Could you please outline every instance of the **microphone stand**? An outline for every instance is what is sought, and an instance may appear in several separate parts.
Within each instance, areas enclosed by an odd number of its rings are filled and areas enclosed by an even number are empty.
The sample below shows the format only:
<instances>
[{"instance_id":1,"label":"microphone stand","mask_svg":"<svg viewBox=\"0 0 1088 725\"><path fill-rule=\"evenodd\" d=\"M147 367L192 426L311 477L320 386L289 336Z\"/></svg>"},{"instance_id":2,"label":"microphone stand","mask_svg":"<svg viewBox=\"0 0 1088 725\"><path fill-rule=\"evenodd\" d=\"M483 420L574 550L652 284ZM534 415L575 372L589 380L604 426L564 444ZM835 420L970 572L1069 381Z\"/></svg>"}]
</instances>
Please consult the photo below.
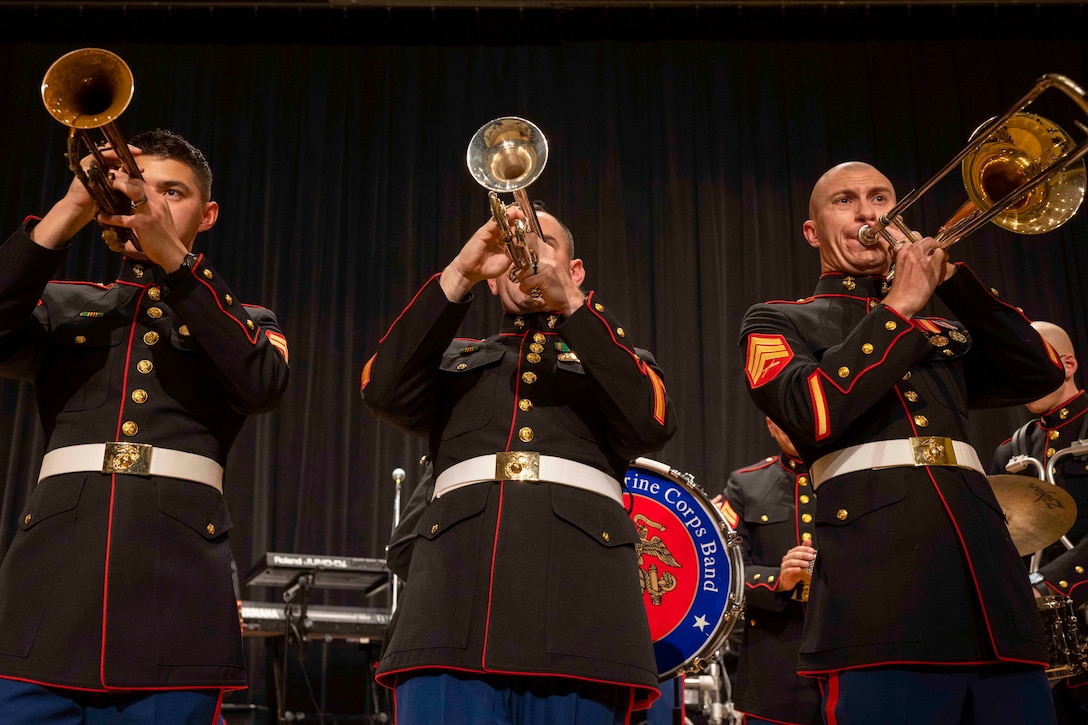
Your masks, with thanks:
<instances>
[{"instance_id":1,"label":"microphone stand","mask_svg":"<svg viewBox=\"0 0 1088 725\"><path fill-rule=\"evenodd\" d=\"M300 659L305 655L306 635L313 623L306 617L310 593L314 586L315 576L314 571L300 573L282 595L285 602L285 623L283 660L277 718L278 725L285 725L288 721L285 708L287 692L288 664L288 654L291 648L292 634L298 640ZM294 599L300 595L299 613L296 622L293 613Z\"/></svg>"}]
</instances>

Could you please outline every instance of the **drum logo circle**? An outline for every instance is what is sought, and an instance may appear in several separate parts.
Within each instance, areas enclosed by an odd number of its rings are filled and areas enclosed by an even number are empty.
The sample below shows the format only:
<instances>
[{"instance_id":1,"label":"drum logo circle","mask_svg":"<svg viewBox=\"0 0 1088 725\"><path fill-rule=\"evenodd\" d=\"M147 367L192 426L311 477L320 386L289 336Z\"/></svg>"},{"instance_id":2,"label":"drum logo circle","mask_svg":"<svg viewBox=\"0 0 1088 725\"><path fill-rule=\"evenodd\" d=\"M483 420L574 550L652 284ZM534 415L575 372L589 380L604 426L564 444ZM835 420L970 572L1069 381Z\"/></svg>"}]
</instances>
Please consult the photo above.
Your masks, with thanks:
<instances>
[{"instance_id":1,"label":"drum logo circle","mask_svg":"<svg viewBox=\"0 0 1088 725\"><path fill-rule=\"evenodd\" d=\"M731 588L728 552L714 511L686 486L643 469L633 468L626 472L625 502L640 539L637 545L640 581L659 671L668 672L684 664L688 656L700 650L716 632L728 607Z\"/></svg>"}]
</instances>

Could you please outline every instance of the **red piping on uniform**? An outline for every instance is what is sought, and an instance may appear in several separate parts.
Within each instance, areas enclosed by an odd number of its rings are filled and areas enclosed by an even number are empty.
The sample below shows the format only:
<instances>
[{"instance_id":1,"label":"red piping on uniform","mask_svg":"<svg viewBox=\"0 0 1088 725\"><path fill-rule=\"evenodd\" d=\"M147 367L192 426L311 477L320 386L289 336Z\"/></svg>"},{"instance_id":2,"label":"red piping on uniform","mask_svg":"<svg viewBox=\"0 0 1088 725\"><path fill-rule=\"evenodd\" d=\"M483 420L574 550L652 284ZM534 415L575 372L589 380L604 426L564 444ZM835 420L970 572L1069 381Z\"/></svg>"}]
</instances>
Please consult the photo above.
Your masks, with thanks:
<instances>
[{"instance_id":1,"label":"red piping on uniform","mask_svg":"<svg viewBox=\"0 0 1088 725\"><path fill-rule=\"evenodd\" d=\"M835 711L838 703L839 695L839 676L837 672L832 672L827 677L827 688L824 697L824 713L825 725L838 725Z\"/></svg>"}]
</instances>

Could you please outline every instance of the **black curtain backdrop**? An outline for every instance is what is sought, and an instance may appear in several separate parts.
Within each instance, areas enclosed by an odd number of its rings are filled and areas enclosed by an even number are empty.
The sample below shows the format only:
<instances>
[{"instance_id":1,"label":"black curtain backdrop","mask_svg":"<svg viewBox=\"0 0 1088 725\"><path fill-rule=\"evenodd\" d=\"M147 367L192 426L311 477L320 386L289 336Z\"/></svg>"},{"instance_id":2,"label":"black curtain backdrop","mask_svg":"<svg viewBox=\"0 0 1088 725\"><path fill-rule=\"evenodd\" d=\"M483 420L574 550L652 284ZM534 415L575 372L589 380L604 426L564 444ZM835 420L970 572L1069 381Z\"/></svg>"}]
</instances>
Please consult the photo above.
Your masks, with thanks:
<instances>
[{"instance_id":1,"label":"black curtain backdrop","mask_svg":"<svg viewBox=\"0 0 1088 725\"><path fill-rule=\"evenodd\" d=\"M977 125L1008 108L1042 73L1055 72L1088 83L1088 50L1082 6L998 8L791 9L651 12L305 11L0 10L10 40L0 43L1 147L0 218L6 229L48 209L71 181L62 155L67 130L45 114L38 90L50 62L77 46L104 46L126 59L136 79L134 99L119 124L128 135L156 125L178 130L206 152L216 173L213 194L222 207L218 225L197 242L242 299L274 308L289 339L292 380L278 411L250 419L231 455L225 489L234 519L233 548L243 574L266 551L382 557L393 517L393 468L406 468L410 490L424 445L375 421L358 397L359 372L383 333L422 282L440 270L488 215L485 191L466 173L465 148L475 129L497 116L520 115L537 122L550 141L551 159L531 192L571 226L592 287L616 310L637 344L655 350L682 424L676 437L656 458L693 475L712 494L720 492L730 471L767 455L774 447L745 391L737 327L746 308L757 300L807 297L818 275L818 257L800 235L812 183L827 167L848 159L869 160L888 174L902 195L946 163ZM1088 271L1088 221L1083 213L1059 230L1031 238L988 227L952 250L1031 317L1065 325L1088 363L1088 306L1080 283ZM0 551L5 550L35 479L43 444L31 385L0 380L0 454L4 483L0 513ZM111 281L119 263L90 228L76 239L62 276ZM966 197L954 176L909 213L913 227L932 234ZM972 422L982 459L1028 415L1022 408L979 413ZM497 329L497 304L481 285L465 334L482 337ZM362 604L349 592L317 592L318 602ZM247 590L248 600L276 596L269 590Z\"/></svg>"}]
</instances>

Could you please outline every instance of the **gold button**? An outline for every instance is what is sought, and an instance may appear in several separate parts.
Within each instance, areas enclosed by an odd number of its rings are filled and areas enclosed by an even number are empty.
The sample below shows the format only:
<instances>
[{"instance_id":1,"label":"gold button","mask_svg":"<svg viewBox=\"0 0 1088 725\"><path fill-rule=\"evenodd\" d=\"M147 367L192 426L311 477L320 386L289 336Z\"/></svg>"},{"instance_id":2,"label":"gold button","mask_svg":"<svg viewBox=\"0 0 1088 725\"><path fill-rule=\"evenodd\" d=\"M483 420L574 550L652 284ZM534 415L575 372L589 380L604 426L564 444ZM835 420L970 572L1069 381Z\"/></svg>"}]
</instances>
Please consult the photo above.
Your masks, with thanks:
<instances>
[{"instance_id":1,"label":"gold button","mask_svg":"<svg viewBox=\"0 0 1088 725\"><path fill-rule=\"evenodd\" d=\"M954 355L955 355L955 351L951 349L947 348L944 349L940 351L946 356L950 357Z\"/></svg>"},{"instance_id":2,"label":"gold button","mask_svg":"<svg viewBox=\"0 0 1088 725\"><path fill-rule=\"evenodd\" d=\"M145 359L139 361L136 367L139 372L145 374L149 373L153 368L153 363L149 360Z\"/></svg>"},{"instance_id":3,"label":"gold button","mask_svg":"<svg viewBox=\"0 0 1088 725\"><path fill-rule=\"evenodd\" d=\"M214 524L212 523L208 523L206 529L209 535L213 535L215 534L216 528Z\"/></svg>"},{"instance_id":4,"label":"gold button","mask_svg":"<svg viewBox=\"0 0 1088 725\"><path fill-rule=\"evenodd\" d=\"M840 509L836 512L836 516L841 522L847 519L848 513L846 509Z\"/></svg>"},{"instance_id":5,"label":"gold button","mask_svg":"<svg viewBox=\"0 0 1088 725\"><path fill-rule=\"evenodd\" d=\"M246 322L247 327L251 330L255 329L255 324L252 319L247 319Z\"/></svg>"},{"instance_id":6,"label":"gold button","mask_svg":"<svg viewBox=\"0 0 1088 725\"><path fill-rule=\"evenodd\" d=\"M616 329L616 333L620 338L624 338L625 336L625 332L623 328L621 327L617 327Z\"/></svg>"},{"instance_id":7,"label":"gold button","mask_svg":"<svg viewBox=\"0 0 1088 725\"><path fill-rule=\"evenodd\" d=\"M599 312L604 310L604 306L600 303L595 303L594 308Z\"/></svg>"},{"instance_id":8,"label":"gold button","mask_svg":"<svg viewBox=\"0 0 1088 725\"><path fill-rule=\"evenodd\" d=\"M872 353L874 349L873 345L869 343L862 344L862 352L867 355Z\"/></svg>"},{"instance_id":9,"label":"gold button","mask_svg":"<svg viewBox=\"0 0 1088 725\"><path fill-rule=\"evenodd\" d=\"M456 369L458 370L462 370L467 369L468 366L467 363L462 362L458 364Z\"/></svg>"},{"instance_id":10,"label":"gold button","mask_svg":"<svg viewBox=\"0 0 1088 725\"><path fill-rule=\"evenodd\" d=\"M1084 569L1083 567L1078 565L1075 568L1076 573L1081 574L1083 574L1085 570Z\"/></svg>"},{"instance_id":11,"label":"gold button","mask_svg":"<svg viewBox=\"0 0 1088 725\"><path fill-rule=\"evenodd\" d=\"M161 318L163 313L161 307L153 306L147 309L147 314L150 318L155 319Z\"/></svg>"},{"instance_id":12,"label":"gold button","mask_svg":"<svg viewBox=\"0 0 1088 725\"><path fill-rule=\"evenodd\" d=\"M534 431L529 427L524 427L519 430L518 435L520 440L524 442L529 442L533 440L534 436Z\"/></svg>"},{"instance_id":13,"label":"gold button","mask_svg":"<svg viewBox=\"0 0 1088 725\"><path fill-rule=\"evenodd\" d=\"M148 289L147 294L150 299L154 301L160 300L161 296L161 292L160 288L152 286Z\"/></svg>"},{"instance_id":14,"label":"gold button","mask_svg":"<svg viewBox=\"0 0 1088 725\"><path fill-rule=\"evenodd\" d=\"M913 403L918 401L919 397L915 391L911 390L904 393L904 396L908 401Z\"/></svg>"},{"instance_id":15,"label":"gold button","mask_svg":"<svg viewBox=\"0 0 1088 725\"><path fill-rule=\"evenodd\" d=\"M808 481L807 476L802 475L798 479L798 484L801 486L806 486L808 485Z\"/></svg>"},{"instance_id":16,"label":"gold button","mask_svg":"<svg viewBox=\"0 0 1088 725\"><path fill-rule=\"evenodd\" d=\"M923 415L915 415L914 420L915 424L920 427L927 427L929 423L928 419Z\"/></svg>"},{"instance_id":17,"label":"gold button","mask_svg":"<svg viewBox=\"0 0 1088 725\"><path fill-rule=\"evenodd\" d=\"M902 380L906 381L910 379L911 375L911 371L908 371L902 378Z\"/></svg>"},{"instance_id":18,"label":"gold button","mask_svg":"<svg viewBox=\"0 0 1088 725\"><path fill-rule=\"evenodd\" d=\"M1047 457L1051 457L1052 456L1056 453L1056 449L1052 447L1051 447L1047 449L1046 453Z\"/></svg>"},{"instance_id":19,"label":"gold button","mask_svg":"<svg viewBox=\"0 0 1088 725\"><path fill-rule=\"evenodd\" d=\"M85 336L81 335L77 335L74 339L75 343L80 345L85 343L87 339Z\"/></svg>"},{"instance_id":20,"label":"gold button","mask_svg":"<svg viewBox=\"0 0 1088 725\"><path fill-rule=\"evenodd\" d=\"M760 520L763 522L767 522L769 521L769 517L765 514L760 516Z\"/></svg>"},{"instance_id":21,"label":"gold button","mask_svg":"<svg viewBox=\"0 0 1088 725\"><path fill-rule=\"evenodd\" d=\"M536 374L530 371L528 371L522 374L522 379L524 383L530 384L534 383L537 379Z\"/></svg>"},{"instance_id":22,"label":"gold button","mask_svg":"<svg viewBox=\"0 0 1088 725\"><path fill-rule=\"evenodd\" d=\"M948 345L949 341L947 337L937 334L939 335L934 335L929 338L930 344L936 347L944 347Z\"/></svg>"},{"instance_id":23,"label":"gold button","mask_svg":"<svg viewBox=\"0 0 1088 725\"><path fill-rule=\"evenodd\" d=\"M31 514L27 514L24 518L24 525L26 525L30 523L32 519L32 518Z\"/></svg>"},{"instance_id":24,"label":"gold button","mask_svg":"<svg viewBox=\"0 0 1088 725\"><path fill-rule=\"evenodd\" d=\"M811 541L812 539L812 534L809 532L803 532L801 536L802 540L805 541Z\"/></svg>"},{"instance_id":25,"label":"gold button","mask_svg":"<svg viewBox=\"0 0 1088 725\"><path fill-rule=\"evenodd\" d=\"M808 504L810 501L810 497L807 495L801 495L799 498L800 503L803 504Z\"/></svg>"},{"instance_id":26,"label":"gold button","mask_svg":"<svg viewBox=\"0 0 1088 725\"><path fill-rule=\"evenodd\" d=\"M1068 581L1063 580L1059 580L1058 584L1060 588L1067 588L1069 585Z\"/></svg>"},{"instance_id":27,"label":"gold button","mask_svg":"<svg viewBox=\"0 0 1088 725\"><path fill-rule=\"evenodd\" d=\"M534 353L542 353L544 349L540 343L533 342L530 346L530 351Z\"/></svg>"},{"instance_id":28,"label":"gold button","mask_svg":"<svg viewBox=\"0 0 1088 725\"><path fill-rule=\"evenodd\" d=\"M205 278L209 280L213 279L213 274L211 270L207 268L205 268L202 273Z\"/></svg>"},{"instance_id":29,"label":"gold button","mask_svg":"<svg viewBox=\"0 0 1088 725\"><path fill-rule=\"evenodd\" d=\"M609 533L606 531L601 534L603 541L608 542L610 541L610 537Z\"/></svg>"},{"instance_id":30,"label":"gold button","mask_svg":"<svg viewBox=\"0 0 1088 725\"><path fill-rule=\"evenodd\" d=\"M541 356L535 352L531 352L525 357L529 363L536 364L541 361Z\"/></svg>"},{"instance_id":31,"label":"gold button","mask_svg":"<svg viewBox=\"0 0 1088 725\"><path fill-rule=\"evenodd\" d=\"M775 578L774 575L769 575L768 578L768 582L773 582Z\"/></svg>"},{"instance_id":32,"label":"gold button","mask_svg":"<svg viewBox=\"0 0 1088 725\"><path fill-rule=\"evenodd\" d=\"M897 322L890 320L885 323L886 330L890 331L894 331L897 327Z\"/></svg>"},{"instance_id":33,"label":"gold button","mask_svg":"<svg viewBox=\"0 0 1088 725\"><path fill-rule=\"evenodd\" d=\"M850 370L847 366L843 366L838 369L837 373L840 378L847 378L850 374Z\"/></svg>"},{"instance_id":34,"label":"gold button","mask_svg":"<svg viewBox=\"0 0 1088 725\"><path fill-rule=\"evenodd\" d=\"M432 525L430 532L432 535L436 534L439 529L439 525L437 523Z\"/></svg>"},{"instance_id":35,"label":"gold button","mask_svg":"<svg viewBox=\"0 0 1088 725\"><path fill-rule=\"evenodd\" d=\"M803 514L801 518L803 523L811 523L812 519L813 518L811 514L807 513Z\"/></svg>"},{"instance_id":36,"label":"gold button","mask_svg":"<svg viewBox=\"0 0 1088 725\"><path fill-rule=\"evenodd\" d=\"M520 410L524 412L528 412L532 409L533 405L530 399L523 398L518 401L518 406Z\"/></svg>"},{"instance_id":37,"label":"gold button","mask_svg":"<svg viewBox=\"0 0 1088 725\"><path fill-rule=\"evenodd\" d=\"M753 575L753 579L756 580L762 579L761 578L761 574L757 573Z\"/></svg>"},{"instance_id":38,"label":"gold button","mask_svg":"<svg viewBox=\"0 0 1088 725\"><path fill-rule=\"evenodd\" d=\"M159 340L159 334L154 331L149 331L143 335L143 340L148 346L155 345Z\"/></svg>"},{"instance_id":39,"label":"gold button","mask_svg":"<svg viewBox=\"0 0 1088 725\"><path fill-rule=\"evenodd\" d=\"M1047 435L1049 440L1054 440L1058 438L1060 434L1059 435L1059 431L1055 430L1050 430Z\"/></svg>"},{"instance_id":40,"label":"gold button","mask_svg":"<svg viewBox=\"0 0 1088 725\"><path fill-rule=\"evenodd\" d=\"M134 402L138 404L142 404L146 402L148 398L148 395L146 391L142 389L136 389L131 393L131 397Z\"/></svg>"},{"instance_id":41,"label":"gold button","mask_svg":"<svg viewBox=\"0 0 1088 725\"><path fill-rule=\"evenodd\" d=\"M137 424L132 421L125 421L122 426L122 433L127 436L133 436L137 434L139 429Z\"/></svg>"},{"instance_id":42,"label":"gold button","mask_svg":"<svg viewBox=\"0 0 1088 725\"><path fill-rule=\"evenodd\" d=\"M996 289L991 287L990 291L994 297L999 297L999 293Z\"/></svg>"},{"instance_id":43,"label":"gold button","mask_svg":"<svg viewBox=\"0 0 1088 725\"><path fill-rule=\"evenodd\" d=\"M224 300L225 302L228 306L232 305L234 300L233 299L232 295L228 293L224 296Z\"/></svg>"},{"instance_id":44,"label":"gold button","mask_svg":"<svg viewBox=\"0 0 1088 725\"><path fill-rule=\"evenodd\" d=\"M539 332L535 332L533 336L534 342L538 344L542 344L546 339L544 334Z\"/></svg>"},{"instance_id":45,"label":"gold button","mask_svg":"<svg viewBox=\"0 0 1088 725\"><path fill-rule=\"evenodd\" d=\"M189 327L183 324L178 329L179 334L186 337L190 335Z\"/></svg>"}]
</instances>

